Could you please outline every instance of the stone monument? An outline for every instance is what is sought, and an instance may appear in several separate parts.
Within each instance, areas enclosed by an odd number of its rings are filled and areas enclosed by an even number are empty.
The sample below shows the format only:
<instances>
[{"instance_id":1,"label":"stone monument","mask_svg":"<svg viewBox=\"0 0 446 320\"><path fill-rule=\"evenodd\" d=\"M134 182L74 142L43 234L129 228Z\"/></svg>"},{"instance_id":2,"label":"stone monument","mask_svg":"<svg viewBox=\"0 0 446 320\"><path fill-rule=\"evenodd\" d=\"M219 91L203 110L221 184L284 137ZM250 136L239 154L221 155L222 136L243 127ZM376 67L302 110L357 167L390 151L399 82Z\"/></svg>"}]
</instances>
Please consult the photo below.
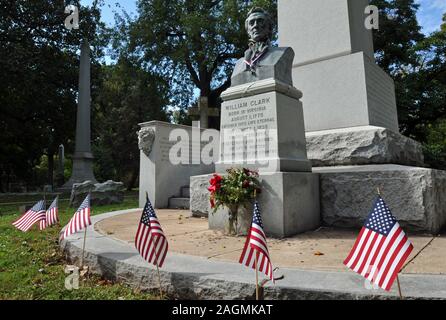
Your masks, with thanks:
<instances>
[{"instance_id":1,"label":"stone monument","mask_svg":"<svg viewBox=\"0 0 446 320\"><path fill-rule=\"evenodd\" d=\"M302 90L308 155L313 165L313 171L320 173L321 213L323 223L330 226L351 227L360 227L369 211L371 202L376 195L376 187L380 187L387 202L405 230L437 233L446 223L446 172L422 168L424 161L421 144L399 134L394 84L392 79L375 64L372 36L372 30L366 27L368 0L278 0L279 44L292 47L296 54L293 64L293 82Z\"/></svg>"},{"instance_id":2,"label":"stone monument","mask_svg":"<svg viewBox=\"0 0 446 320\"><path fill-rule=\"evenodd\" d=\"M139 124L141 128L138 134L140 157L139 200L139 206L144 207L146 200L146 193L147 191L152 204L156 208L179 208L189 207L189 185L190 177L194 175L200 175L209 173L215 170L214 160L204 164L200 156L203 149L209 142L208 138L203 135L203 129L187 126L179 125L158 121L152 121ZM185 159L180 163L174 163L170 157L170 153L172 149L176 156L178 154ZM218 146L218 131L214 130L210 130L207 132L214 132L217 141L212 142Z\"/></svg>"},{"instance_id":3,"label":"stone monument","mask_svg":"<svg viewBox=\"0 0 446 320\"><path fill-rule=\"evenodd\" d=\"M300 100L302 93L292 86L291 70L294 53L292 48L275 48L270 45L272 21L268 13L259 8L253 8L249 13L246 22L246 28L251 40L244 57L237 62L232 78L232 86L222 94L223 101L221 115L220 158L216 165L216 171L224 174L229 167L242 167L259 170L263 192L257 197L264 214L262 215L267 235L281 238L310 230L318 227L320 223L319 204L319 176L311 172L311 164L307 159L303 112ZM223 229L228 210L223 209L215 214L209 214L209 225L211 229Z\"/></svg>"},{"instance_id":4,"label":"stone monument","mask_svg":"<svg viewBox=\"0 0 446 320\"><path fill-rule=\"evenodd\" d=\"M88 41L82 41L81 50L79 84L79 90L77 114L76 129L75 152L73 156L73 166L71 178L69 180L63 187L63 189L70 189L76 183L81 183L87 180L97 184L93 171L93 156L91 152L91 134L90 115L91 111L90 82L90 49Z\"/></svg>"},{"instance_id":5,"label":"stone monument","mask_svg":"<svg viewBox=\"0 0 446 320\"><path fill-rule=\"evenodd\" d=\"M292 47L296 54L293 64L293 82L303 93L304 114L307 136L309 158L315 166L334 165L347 165L392 163L406 165L421 165L423 161L422 149L418 143L399 134L394 82L375 62L372 30L365 25L368 0L278 0L279 44Z\"/></svg>"}]
</instances>

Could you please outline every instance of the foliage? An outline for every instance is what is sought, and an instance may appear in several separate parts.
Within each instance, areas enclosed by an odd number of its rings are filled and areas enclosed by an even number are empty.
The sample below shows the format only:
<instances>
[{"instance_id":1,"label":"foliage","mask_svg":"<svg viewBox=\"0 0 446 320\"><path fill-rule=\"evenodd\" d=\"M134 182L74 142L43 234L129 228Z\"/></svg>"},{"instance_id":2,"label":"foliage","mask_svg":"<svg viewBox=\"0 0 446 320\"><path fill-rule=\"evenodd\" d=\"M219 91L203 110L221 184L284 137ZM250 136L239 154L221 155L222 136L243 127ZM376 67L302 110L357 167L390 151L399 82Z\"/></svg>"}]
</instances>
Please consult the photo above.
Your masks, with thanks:
<instances>
[{"instance_id":1,"label":"foliage","mask_svg":"<svg viewBox=\"0 0 446 320\"><path fill-rule=\"evenodd\" d=\"M424 146L425 156L425 161L433 167L438 168L446 168L446 119L440 119L434 124L429 126L427 140Z\"/></svg>"},{"instance_id":2,"label":"foliage","mask_svg":"<svg viewBox=\"0 0 446 320\"><path fill-rule=\"evenodd\" d=\"M59 299L82 300L92 299L109 300L123 299L127 300L142 299L155 299L152 295L132 289L126 285L101 279L97 276L90 276L81 281L79 290L67 291L64 286L65 278L64 268L67 263L57 244L58 234L61 226L55 227L39 232L35 226L29 233L20 232L10 224L19 218L18 214L6 216L0 216L0 299L19 299L48 300ZM136 208L138 205L136 199L126 200L123 204L98 207L93 206L92 214L98 214L111 211L129 208ZM60 202L60 212L61 225L67 224L73 213L73 209L68 207L68 202ZM0 213L15 213L17 208L6 208L0 204Z\"/></svg>"},{"instance_id":3,"label":"foliage","mask_svg":"<svg viewBox=\"0 0 446 320\"><path fill-rule=\"evenodd\" d=\"M270 11L275 18L277 1L255 0L251 1L241 0L227 0L223 1L207 0L176 0L167 2L162 0L139 0L138 5L138 16L136 20L122 18L114 47L126 47L129 54L142 60L149 69L161 75L170 81L172 106L183 108L189 107L193 99L194 89L199 89L200 96L209 97L210 106L218 106L220 94L230 86L230 78L235 60L243 56L243 52L247 48L248 40L244 27L247 12L251 6L262 6Z\"/></svg>"},{"instance_id":4,"label":"foliage","mask_svg":"<svg viewBox=\"0 0 446 320\"><path fill-rule=\"evenodd\" d=\"M138 124L144 122L153 120L168 121L167 107L168 101L167 93L168 93L167 83L161 78L144 69L134 61L121 57L115 65L101 67L102 80L99 86L94 108L94 129L93 134L95 138L93 147L96 158L95 174L97 179L102 180L112 179L125 182L129 189L133 188L139 175L139 152L137 134L139 128Z\"/></svg>"},{"instance_id":5,"label":"foliage","mask_svg":"<svg viewBox=\"0 0 446 320\"><path fill-rule=\"evenodd\" d=\"M227 170L228 176L221 176L216 173L210 181L210 186L208 189L210 193L210 201L214 214L220 207L225 206L229 208L236 207L243 205L255 198L255 195L261 192L260 184L258 180L258 173L247 169L232 168Z\"/></svg>"},{"instance_id":6,"label":"foliage","mask_svg":"<svg viewBox=\"0 0 446 320\"><path fill-rule=\"evenodd\" d=\"M57 147L63 143L68 153L72 149L75 124L76 99L79 59L77 53L82 38L91 36L92 43L100 46L95 30L98 25L91 21L97 21L100 13L96 8L82 7L83 22L79 31L68 31L64 25L65 17L63 2L47 0L41 1L32 1L20 0L16 1L0 0L0 57L0 84L0 129L2 133L2 140L0 144L0 173L4 172L9 176L15 176L20 180L32 183L35 172L33 170L45 153L48 157L50 169L53 164L53 156L57 151ZM100 50L95 50L95 56L99 56ZM51 169L48 178L53 179Z\"/></svg>"}]
</instances>

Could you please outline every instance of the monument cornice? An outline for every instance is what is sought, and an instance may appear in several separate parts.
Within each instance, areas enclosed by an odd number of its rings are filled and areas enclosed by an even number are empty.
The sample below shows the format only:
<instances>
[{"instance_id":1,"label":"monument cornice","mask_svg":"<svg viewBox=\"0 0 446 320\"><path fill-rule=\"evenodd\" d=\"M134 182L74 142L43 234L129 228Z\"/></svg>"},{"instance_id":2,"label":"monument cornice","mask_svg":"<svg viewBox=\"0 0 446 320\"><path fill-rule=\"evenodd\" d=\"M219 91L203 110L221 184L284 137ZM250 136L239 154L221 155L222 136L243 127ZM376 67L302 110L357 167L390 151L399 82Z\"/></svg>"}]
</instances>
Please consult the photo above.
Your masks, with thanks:
<instances>
[{"instance_id":1,"label":"monument cornice","mask_svg":"<svg viewBox=\"0 0 446 320\"><path fill-rule=\"evenodd\" d=\"M222 93L221 97L224 101L242 98L270 92L275 91L281 93L297 100L303 97L303 93L294 87L277 80L273 78L268 79L262 80L241 85L229 88L224 92Z\"/></svg>"}]
</instances>

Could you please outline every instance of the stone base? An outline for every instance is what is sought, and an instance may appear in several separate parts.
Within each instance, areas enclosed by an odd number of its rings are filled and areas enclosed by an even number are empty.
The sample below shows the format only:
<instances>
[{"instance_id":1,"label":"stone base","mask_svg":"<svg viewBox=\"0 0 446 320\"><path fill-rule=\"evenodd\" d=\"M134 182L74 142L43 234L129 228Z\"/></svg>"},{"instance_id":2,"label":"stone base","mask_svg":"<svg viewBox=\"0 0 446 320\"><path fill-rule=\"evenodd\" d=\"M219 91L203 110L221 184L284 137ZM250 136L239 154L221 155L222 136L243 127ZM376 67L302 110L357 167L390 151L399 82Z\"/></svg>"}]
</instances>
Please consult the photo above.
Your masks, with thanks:
<instances>
[{"instance_id":1,"label":"stone base","mask_svg":"<svg viewBox=\"0 0 446 320\"><path fill-rule=\"evenodd\" d=\"M391 163L405 165L424 166L424 158L421 144L400 134L381 127L367 126L342 129L328 130L306 133L307 148L308 157L314 167L353 165L384 164Z\"/></svg>"},{"instance_id":2,"label":"stone base","mask_svg":"<svg viewBox=\"0 0 446 320\"><path fill-rule=\"evenodd\" d=\"M73 157L73 164L72 175L68 182L62 186L61 190L71 190L72 186L76 183L82 183L86 181L90 181L93 183L98 183L94 176L93 169L93 161L94 159L91 153L76 153Z\"/></svg>"},{"instance_id":3,"label":"stone base","mask_svg":"<svg viewBox=\"0 0 446 320\"><path fill-rule=\"evenodd\" d=\"M267 175L260 175L260 179L262 186L262 192L258 197L259 204L264 225L264 230L268 237L282 238L291 236L311 230L315 229L320 226L319 187L319 175L311 173L276 173ZM209 213L209 225L210 229L218 229L223 230L227 219L227 209L222 209L214 214ZM194 192L191 188L191 199L194 197Z\"/></svg>"},{"instance_id":4,"label":"stone base","mask_svg":"<svg viewBox=\"0 0 446 320\"><path fill-rule=\"evenodd\" d=\"M410 232L425 232L436 234L446 225L446 171L442 171L423 168L395 165L369 165L367 166L359 166L324 168L314 168L314 171L320 174L321 196L321 216L325 225L339 227L361 227L366 217L372 208L373 201L377 193L377 186L381 189L382 196L403 228Z\"/></svg>"},{"instance_id":5,"label":"stone base","mask_svg":"<svg viewBox=\"0 0 446 320\"><path fill-rule=\"evenodd\" d=\"M396 165L366 165L364 166L323 167L313 169L320 177L320 211L323 224L329 226L348 228L360 228L363 224L366 217L370 211L377 193L377 187L380 187L384 199L405 230L409 232L424 232L435 234L446 227L446 171L442 171L424 168ZM279 209L271 209L275 204L279 206L284 205L282 201L273 202L272 189L279 198L291 199L291 204L299 205L302 194L298 194L298 198L294 189L288 186L293 185L296 189L301 183L300 178L294 178L288 174L284 174L287 178L291 177L291 181L286 180L287 187L282 189L280 184L271 182L267 177L263 177L265 182L266 194L262 195L261 209L265 218L269 217L269 213ZM210 220L215 219L211 217L208 190L210 175L206 176L191 177L191 211L196 216L205 216L209 214ZM318 190L312 197L319 197ZM275 176L270 179L274 180Z\"/></svg>"}]
</instances>

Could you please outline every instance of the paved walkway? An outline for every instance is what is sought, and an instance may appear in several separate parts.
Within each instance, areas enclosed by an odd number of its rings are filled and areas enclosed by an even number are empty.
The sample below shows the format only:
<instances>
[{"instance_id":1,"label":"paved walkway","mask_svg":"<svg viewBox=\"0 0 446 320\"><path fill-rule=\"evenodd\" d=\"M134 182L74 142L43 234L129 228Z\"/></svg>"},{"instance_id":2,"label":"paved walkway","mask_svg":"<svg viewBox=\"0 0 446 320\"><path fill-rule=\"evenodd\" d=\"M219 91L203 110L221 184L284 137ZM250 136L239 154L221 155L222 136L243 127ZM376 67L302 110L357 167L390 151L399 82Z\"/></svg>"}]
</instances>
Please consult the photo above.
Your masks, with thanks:
<instances>
[{"instance_id":1,"label":"paved walkway","mask_svg":"<svg viewBox=\"0 0 446 320\"><path fill-rule=\"evenodd\" d=\"M189 211L167 210L156 210L169 241L170 249L164 265L160 271L162 288L173 298L186 299L253 299L255 292L254 280L255 276L254 271L240 265L238 261L245 239L241 237L228 237L219 232L207 230L207 219L188 218ZM275 275L285 277L274 285L269 282L265 287L265 299L398 299L398 293L396 284L389 293L382 290L372 290L362 277L346 269L342 263L352 246L357 235L356 231L344 231L328 229L314 231L285 240L269 239L269 248L274 266L280 268ZM143 260L134 247L133 241L141 213L140 209L112 212L92 217L92 226L88 226L84 260L91 271L113 280L118 280L141 289L157 290L159 285L158 273L155 267ZM446 243L444 235L433 240L423 253L419 255L404 271L400 278L404 296L409 299L446 299ZM60 243L68 259L78 263L82 254L83 231L70 236ZM414 254L433 239L428 236L410 236L416 248Z\"/></svg>"},{"instance_id":2,"label":"paved walkway","mask_svg":"<svg viewBox=\"0 0 446 320\"><path fill-rule=\"evenodd\" d=\"M268 246L274 266L285 268L294 268L327 271L347 271L343 263L351 249L358 234L357 231L322 228L318 230L282 240L268 239ZM208 230L208 220L189 217L189 211L179 210L157 210L157 214L169 241L170 251L187 255L204 257L210 260L238 262L246 237L228 237L217 231ZM418 235L409 237L415 248L408 260L409 261L425 246L430 242L429 246L410 263L402 272L408 274L441 274L446 275L446 235L436 237L432 242L432 235L422 236ZM116 239L133 243L136 230L142 211L138 211L106 219L96 224L95 228L98 232Z\"/></svg>"}]
</instances>

